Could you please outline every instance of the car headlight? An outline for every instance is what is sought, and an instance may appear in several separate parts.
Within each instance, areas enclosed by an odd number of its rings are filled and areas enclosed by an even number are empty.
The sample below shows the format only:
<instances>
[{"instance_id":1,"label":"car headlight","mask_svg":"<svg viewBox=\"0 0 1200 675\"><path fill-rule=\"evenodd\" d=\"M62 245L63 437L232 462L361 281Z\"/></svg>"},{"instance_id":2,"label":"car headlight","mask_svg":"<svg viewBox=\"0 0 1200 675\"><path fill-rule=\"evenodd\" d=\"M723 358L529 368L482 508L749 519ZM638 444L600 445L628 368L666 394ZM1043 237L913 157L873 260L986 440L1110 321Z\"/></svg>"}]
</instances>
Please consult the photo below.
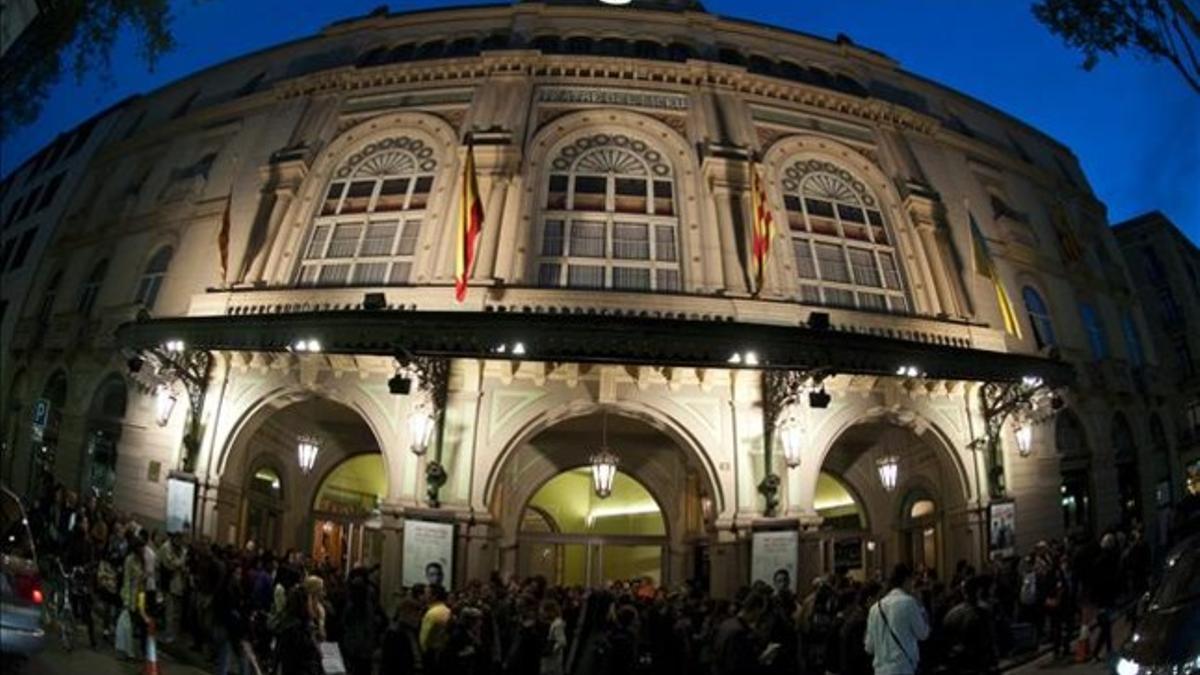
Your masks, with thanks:
<instances>
[{"instance_id":1,"label":"car headlight","mask_svg":"<svg viewBox=\"0 0 1200 675\"><path fill-rule=\"evenodd\" d=\"M1155 666L1139 664L1135 661L1127 657L1120 657L1117 662L1115 668L1116 675L1200 675L1200 654L1180 663L1159 665Z\"/></svg>"}]
</instances>

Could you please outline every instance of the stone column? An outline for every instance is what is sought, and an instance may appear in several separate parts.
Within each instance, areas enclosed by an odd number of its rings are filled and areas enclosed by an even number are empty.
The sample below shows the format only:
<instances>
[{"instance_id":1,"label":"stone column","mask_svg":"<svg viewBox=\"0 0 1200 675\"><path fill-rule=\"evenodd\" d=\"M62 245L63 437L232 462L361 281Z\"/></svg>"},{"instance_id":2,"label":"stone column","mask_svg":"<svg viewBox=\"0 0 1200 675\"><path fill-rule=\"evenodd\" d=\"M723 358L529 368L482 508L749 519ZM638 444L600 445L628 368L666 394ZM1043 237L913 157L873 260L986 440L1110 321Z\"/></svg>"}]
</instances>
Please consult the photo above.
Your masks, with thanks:
<instances>
[{"instance_id":1,"label":"stone column","mask_svg":"<svg viewBox=\"0 0 1200 675\"><path fill-rule=\"evenodd\" d=\"M746 168L749 154L744 149L719 146L710 144L703 149L706 155L701 166L716 222L723 274L723 289L727 295L748 296L750 292L745 257L749 245L746 200L748 185Z\"/></svg>"},{"instance_id":2,"label":"stone column","mask_svg":"<svg viewBox=\"0 0 1200 675\"><path fill-rule=\"evenodd\" d=\"M944 225L944 210L937 195L927 188L915 183L908 183L904 205L917 231L923 255L927 263L937 302L939 315L954 318L967 318L968 314L963 298L966 290L960 291L962 270L950 253Z\"/></svg>"},{"instance_id":3,"label":"stone column","mask_svg":"<svg viewBox=\"0 0 1200 675\"><path fill-rule=\"evenodd\" d=\"M256 217L262 221L253 224L250 245L256 237L259 241L257 250L248 253L252 257L242 279L246 285L266 285L286 271L282 261L282 255L291 237L279 237L280 230L284 229L284 220L293 202L297 191L308 173L307 147L300 146L281 150L273 154L268 164L260 168L263 185Z\"/></svg>"},{"instance_id":4,"label":"stone column","mask_svg":"<svg viewBox=\"0 0 1200 675\"><path fill-rule=\"evenodd\" d=\"M516 225L505 218L506 207L517 166L516 150L511 147L511 136L507 132L500 134L490 132L486 136L481 133L475 136L477 144L488 140L492 145L477 145L475 149L477 170L480 177L481 189L486 195L484 207L484 225L477 244L475 265L471 275L471 280L493 285L498 277L497 257L503 229Z\"/></svg>"}]
</instances>

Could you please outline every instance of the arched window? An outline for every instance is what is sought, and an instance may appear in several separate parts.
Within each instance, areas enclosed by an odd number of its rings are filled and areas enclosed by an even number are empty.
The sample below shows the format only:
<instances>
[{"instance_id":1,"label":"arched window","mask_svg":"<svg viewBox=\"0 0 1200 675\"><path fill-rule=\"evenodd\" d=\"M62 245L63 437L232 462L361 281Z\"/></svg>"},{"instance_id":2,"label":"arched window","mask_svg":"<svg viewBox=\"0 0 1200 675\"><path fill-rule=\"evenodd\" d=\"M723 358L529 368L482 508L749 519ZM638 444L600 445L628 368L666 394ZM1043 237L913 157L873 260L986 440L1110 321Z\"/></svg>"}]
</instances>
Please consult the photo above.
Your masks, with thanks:
<instances>
[{"instance_id":1,"label":"arched window","mask_svg":"<svg viewBox=\"0 0 1200 675\"><path fill-rule=\"evenodd\" d=\"M336 171L315 220L302 257L297 280L300 285L320 286L405 284L409 282L417 241L437 166L434 150L419 139L398 135L369 144L348 158Z\"/></svg>"},{"instance_id":2,"label":"arched window","mask_svg":"<svg viewBox=\"0 0 1200 675\"><path fill-rule=\"evenodd\" d=\"M163 246L150 259L139 282L135 296L135 302L140 304L147 309L153 309L157 297L173 255L173 249L169 246Z\"/></svg>"},{"instance_id":3,"label":"arched window","mask_svg":"<svg viewBox=\"0 0 1200 675\"><path fill-rule=\"evenodd\" d=\"M661 153L643 141L623 134L596 133L565 144L551 161L546 200L542 219L537 280L539 286L671 291L682 289L673 170Z\"/></svg>"},{"instance_id":4,"label":"arched window","mask_svg":"<svg viewBox=\"0 0 1200 675\"><path fill-rule=\"evenodd\" d=\"M107 271L108 259L102 259L93 267L91 272L80 287L77 306L78 313L86 318L90 315L96 301L102 283Z\"/></svg>"},{"instance_id":5,"label":"arched window","mask_svg":"<svg viewBox=\"0 0 1200 675\"><path fill-rule=\"evenodd\" d=\"M1029 286L1022 289L1022 294L1036 343L1039 349L1057 344L1050 313L1043 299L1037 291Z\"/></svg>"},{"instance_id":6,"label":"arched window","mask_svg":"<svg viewBox=\"0 0 1200 675\"><path fill-rule=\"evenodd\" d=\"M818 159L799 160L783 170L782 187L798 274L801 279L801 299L808 303L898 312L907 311L908 305L895 251L878 201L865 184L840 167Z\"/></svg>"},{"instance_id":7,"label":"arched window","mask_svg":"<svg viewBox=\"0 0 1200 675\"><path fill-rule=\"evenodd\" d=\"M58 288L61 283L63 272L60 268L54 273L43 294L42 301L38 314L39 322L43 324L47 323L53 311L57 296Z\"/></svg>"},{"instance_id":8,"label":"arched window","mask_svg":"<svg viewBox=\"0 0 1200 675\"><path fill-rule=\"evenodd\" d=\"M1100 319L1094 307L1087 303L1080 303L1080 309L1081 317L1087 334L1092 355L1096 360L1107 358L1109 353L1106 334Z\"/></svg>"}]
</instances>

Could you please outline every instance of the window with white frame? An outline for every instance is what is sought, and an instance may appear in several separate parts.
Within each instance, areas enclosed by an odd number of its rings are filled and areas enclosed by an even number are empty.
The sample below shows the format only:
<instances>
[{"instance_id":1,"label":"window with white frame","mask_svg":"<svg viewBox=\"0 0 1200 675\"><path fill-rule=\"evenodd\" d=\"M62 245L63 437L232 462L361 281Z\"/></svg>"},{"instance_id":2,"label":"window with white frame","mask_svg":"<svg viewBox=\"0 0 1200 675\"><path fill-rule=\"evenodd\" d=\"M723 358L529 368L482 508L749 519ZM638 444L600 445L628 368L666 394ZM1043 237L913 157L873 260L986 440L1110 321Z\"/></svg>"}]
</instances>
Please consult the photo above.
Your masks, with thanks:
<instances>
[{"instance_id":1,"label":"window with white frame","mask_svg":"<svg viewBox=\"0 0 1200 675\"><path fill-rule=\"evenodd\" d=\"M905 313L909 308L897 254L879 202L865 184L846 170L830 162L814 159L798 161L784 168L781 184L798 275L801 281L801 300L806 303Z\"/></svg>"},{"instance_id":2,"label":"window with white frame","mask_svg":"<svg viewBox=\"0 0 1200 675\"><path fill-rule=\"evenodd\" d=\"M537 282L538 286L629 290L678 291L682 289L680 266L681 257L673 170L661 152L639 139L618 133L597 133L569 142L551 159L538 245Z\"/></svg>"},{"instance_id":3,"label":"window with white frame","mask_svg":"<svg viewBox=\"0 0 1200 675\"><path fill-rule=\"evenodd\" d=\"M338 168L325 193L302 252L297 284L307 286L365 286L398 285L409 283L419 235L437 167L434 149L418 139L401 136L372 142L350 157Z\"/></svg>"},{"instance_id":4,"label":"window with white frame","mask_svg":"<svg viewBox=\"0 0 1200 675\"><path fill-rule=\"evenodd\" d=\"M1053 322L1047 306L1040 294L1033 287L1025 286L1022 290L1022 294L1029 320L1033 330L1035 340L1039 349L1057 344L1053 326Z\"/></svg>"},{"instance_id":5,"label":"window with white frame","mask_svg":"<svg viewBox=\"0 0 1200 675\"><path fill-rule=\"evenodd\" d=\"M147 264L136 291L135 302L140 304L148 310L154 307L158 293L165 278L167 270L173 255L173 249L169 246L164 246L157 251Z\"/></svg>"}]
</instances>

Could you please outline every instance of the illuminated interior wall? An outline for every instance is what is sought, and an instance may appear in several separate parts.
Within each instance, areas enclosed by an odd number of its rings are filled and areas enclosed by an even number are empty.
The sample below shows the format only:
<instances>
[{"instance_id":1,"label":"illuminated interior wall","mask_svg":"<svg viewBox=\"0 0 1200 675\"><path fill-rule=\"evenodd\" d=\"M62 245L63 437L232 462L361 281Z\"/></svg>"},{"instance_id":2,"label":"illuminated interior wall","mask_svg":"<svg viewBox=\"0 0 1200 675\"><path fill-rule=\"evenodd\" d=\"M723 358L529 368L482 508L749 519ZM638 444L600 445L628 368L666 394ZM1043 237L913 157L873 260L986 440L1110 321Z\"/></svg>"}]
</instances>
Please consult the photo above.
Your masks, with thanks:
<instances>
[{"instance_id":1,"label":"illuminated interior wall","mask_svg":"<svg viewBox=\"0 0 1200 675\"><path fill-rule=\"evenodd\" d=\"M844 518L848 516L854 516L858 518L860 528L866 526L860 506L852 494L839 479L828 473L820 472L818 479L814 502L814 506L819 515L828 520L836 518Z\"/></svg>"},{"instance_id":2,"label":"illuminated interior wall","mask_svg":"<svg viewBox=\"0 0 1200 675\"><path fill-rule=\"evenodd\" d=\"M558 532L566 534L666 536L665 525L657 504L642 485L624 473L617 472L611 495L605 499L598 498L592 488L590 472L585 468L562 473L544 484L528 503L545 512L555 522ZM605 546L602 567L605 579L649 576L657 580L661 573L661 548L657 546ZM587 549L582 545L565 545L560 547L563 557L563 582L569 584L585 584ZM593 566L601 561L594 556Z\"/></svg>"},{"instance_id":3,"label":"illuminated interior wall","mask_svg":"<svg viewBox=\"0 0 1200 675\"><path fill-rule=\"evenodd\" d=\"M322 509L321 505L332 502L349 506L358 503L365 505L377 498L381 500L385 497L387 488L386 475L381 453L369 453L352 457L339 464L326 478L317 493L313 503L314 509ZM373 502L367 509L373 508Z\"/></svg>"}]
</instances>

